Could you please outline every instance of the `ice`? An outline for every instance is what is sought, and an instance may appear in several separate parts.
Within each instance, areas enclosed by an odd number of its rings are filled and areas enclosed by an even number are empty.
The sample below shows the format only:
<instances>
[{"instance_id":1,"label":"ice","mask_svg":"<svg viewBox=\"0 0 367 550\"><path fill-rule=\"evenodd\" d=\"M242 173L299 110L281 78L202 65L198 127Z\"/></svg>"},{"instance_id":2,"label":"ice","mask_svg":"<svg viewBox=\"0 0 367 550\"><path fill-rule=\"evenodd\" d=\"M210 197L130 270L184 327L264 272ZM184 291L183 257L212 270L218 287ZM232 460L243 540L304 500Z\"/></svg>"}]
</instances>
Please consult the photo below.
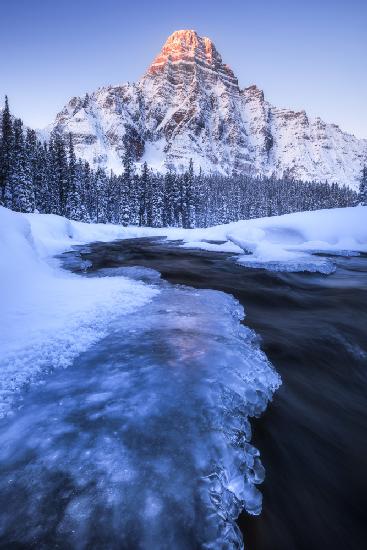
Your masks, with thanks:
<instances>
[{"instance_id":1,"label":"ice","mask_svg":"<svg viewBox=\"0 0 367 550\"><path fill-rule=\"evenodd\" d=\"M335 263L325 260L310 260L306 258L297 260L285 261L276 260L278 261L256 260L247 260L245 256L238 259L239 264L250 268L265 269L269 271L278 272L301 272L320 273L324 275L329 275L335 272L336 268Z\"/></svg>"},{"instance_id":2,"label":"ice","mask_svg":"<svg viewBox=\"0 0 367 550\"><path fill-rule=\"evenodd\" d=\"M32 231L41 243L38 247L41 253L44 248L48 254L57 252L58 248L64 249L80 242L103 241L141 237L163 237L175 241L184 241L181 246L215 252L233 253L240 264L249 267L261 267L266 269L282 271L308 271L329 274L335 269L330 258L323 261L315 255L322 253L331 256L367 253L367 208L362 206L354 207L329 209L239 221L207 228L186 229L172 228L125 227L108 224L87 224L79 222L73 222L57 216L31 214L26 216L32 227Z\"/></svg>"},{"instance_id":3,"label":"ice","mask_svg":"<svg viewBox=\"0 0 367 550\"><path fill-rule=\"evenodd\" d=\"M174 287L162 282L159 294L141 310L114 318L109 335L75 359L73 368L53 371L42 386L33 386L24 397L22 408L0 423L0 507L3 511L0 524L0 539L26 546L32 542L40 547L105 548L179 549L206 548L242 548L244 542L234 521L243 508L256 515L261 511L261 495L256 486L265 478L258 451L251 444L250 417L260 415L280 383L279 377L259 348L255 334L240 322L244 315L243 309L234 298L221 292Z\"/></svg>"},{"instance_id":4,"label":"ice","mask_svg":"<svg viewBox=\"0 0 367 550\"><path fill-rule=\"evenodd\" d=\"M185 241L184 247L223 252L235 252L238 263L247 267L262 268L274 271L301 271L318 272L326 275L335 272L335 262L330 258L320 258L317 254L326 254L330 256L347 255L354 255L360 252L367 252L367 207L345 208L296 213L280 216L246 220L205 229L186 230L180 237ZM221 244L209 244L209 240L221 241ZM168 238L177 238L176 230L172 236L168 233Z\"/></svg>"},{"instance_id":5,"label":"ice","mask_svg":"<svg viewBox=\"0 0 367 550\"><path fill-rule=\"evenodd\" d=\"M80 224L55 216L23 215L0 209L1 312L0 429L0 538L3 543L46 547L65 546L74 548L125 547L190 549L198 545L207 548L242 548L242 538L234 520L243 509L255 515L261 511L261 495L256 487L265 477L258 451L251 445L250 417L261 415L281 380L259 348L254 333L239 322L244 316L242 307L230 296L218 292L169 286L154 270L139 268L102 269L92 273L82 256L75 258L83 277L64 272L51 257L79 242L158 234L158 230ZM172 230L169 236L181 238L183 230Z\"/></svg>"},{"instance_id":6,"label":"ice","mask_svg":"<svg viewBox=\"0 0 367 550\"><path fill-rule=\"evenodd\" d=\"M59 252L69 245L67 241L70 228L68 220L54 216L48 218L48 225L44 227L44 220L34 216L35 224L43 225L33 231L25 216L0 208L0 296L1 304L0 333L0 417L8 412L23 387L38 379L40 373L60 367L65 368L73 362L74 358L107 334L110 325L116 315L126 314L144 305L158 293L157 289L126 277L84 278L67 273L45 261L49 252Z\"/></svg>"}]
</instances>

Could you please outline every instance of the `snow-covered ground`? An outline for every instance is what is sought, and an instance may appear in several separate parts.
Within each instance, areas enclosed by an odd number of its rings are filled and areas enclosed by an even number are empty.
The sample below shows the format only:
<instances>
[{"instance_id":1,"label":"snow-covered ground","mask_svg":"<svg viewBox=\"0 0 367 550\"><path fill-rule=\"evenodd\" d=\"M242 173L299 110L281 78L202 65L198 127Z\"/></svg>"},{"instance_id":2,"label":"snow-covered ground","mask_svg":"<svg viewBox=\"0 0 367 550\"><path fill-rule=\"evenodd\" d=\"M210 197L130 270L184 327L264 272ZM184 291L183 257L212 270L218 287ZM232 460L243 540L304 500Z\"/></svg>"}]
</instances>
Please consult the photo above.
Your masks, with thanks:
<instances>
[{"instance_id":1,"label":"snow-covered ground","mask_svg":"<svg viewBox=\"0 0 367 550\"><path fill-rule=\"evenodd\" d=\"M123 227L109 224L88 224L77 222L72 222L57 216L32 214L25 216L31 225L39 254L44 256L63 250L73 244L95 241L104 241L126 238L164 236L171 240L182 240L185 247L236 254L238 263L251 267L262 267L273 270L292 271L317 271L328 274L334 270L333 261L314 254L323 253L330 255L349 255L367 251L367 207L360 206L353 208L344 208L295 213L286 215L247 220L201 229Z\"/></svg>"},{"instance_id":2,"label":"snow-covered ground","mask_svg":"<svg viewBox=\"0 0 367 550\"><path fill-rule=\"evenodd\" d=\"M319 271L327 273L332 269L332 262L314 255L320 253L332 255L349 255L367 251L367 207L359 206L354 208L338 208L308 212L299 212L266 218L259 218L199 229L132 227L125 227L108 224L88 224L77 222L71 222L57 216L31 214L25 216L31 224L33 234L37 236L41 254L49 254L80 242L103 241L128 238L164 236L171 240L182 240L186 248L196 248L218 252L228 252L238 255L237 262L250 267L262 267L275 270L298 271Z\"/></svg>"},{"instance_id":3,"label":"snow-covered ground","mask_svg":"<svg viewBox=\"0 0 367 550\"><path fill-rule=\"evenodd\" d=\"M332 209L296 213L279 216L260 218L232 223L202 230L191 230L184 235L185 246L189 247L238 253L238 262L248 267L260 267L277 271L315 271L327 274L335 269L333 260L318 256L318 254L337 255L352 255L367 251L367 207L361 207ZM219 246L205 241L224 241Z\"/></svg>"},{"instance_id":4,"label":"snow-covered ground","mask_svg":"<svg viewBox=\"0 0 367 550\"><path fill-rule=\"evenodd\" d=\"M0 329L0 417L7 412L18 390L33 379L42 371L58 367L67 367L75 357L107 333L109 324L116 316L131 312L145 304L159 291L153 287L122 277L84 278L65 272L49 260L51 256L70 247L72 231L69 221L56 216L21 215L0 207L0 300L1 306ZM97 238L90 226L90 239L84 234L84 241ZM110 240L114 236L111 228L105 237ZM98 239L103 238L103 228L99 228Z\"/></svg>"},{"instance_id":5,"label":"snow-covered ground","mask_svg":"<svg viewBox=\"0 0 367 550\"><path fill-rule=\"evenodd\" d=\"M171 240L182 240L185 247L233 253L236 261L246 266L286 271L317 271L327 274L334 270L333 260L314 253L341 254L348 255L367 251L367 207L357 207L290 214L283 216L242 221L204 229L143 228L73 222L59 216L32 214L23 216L0 207L0 271L1 325L0 335L1 357L0 384L0 415L6 412L17 390L45 369L69 365L76 356L106 334L109 322L117 315L128 313L145 304L158 292L156 288L122 277L84 278L62 271L52 256L68 249L73 245L87 242L150 236L165 236Z\"/></svg>"}]
</instances>

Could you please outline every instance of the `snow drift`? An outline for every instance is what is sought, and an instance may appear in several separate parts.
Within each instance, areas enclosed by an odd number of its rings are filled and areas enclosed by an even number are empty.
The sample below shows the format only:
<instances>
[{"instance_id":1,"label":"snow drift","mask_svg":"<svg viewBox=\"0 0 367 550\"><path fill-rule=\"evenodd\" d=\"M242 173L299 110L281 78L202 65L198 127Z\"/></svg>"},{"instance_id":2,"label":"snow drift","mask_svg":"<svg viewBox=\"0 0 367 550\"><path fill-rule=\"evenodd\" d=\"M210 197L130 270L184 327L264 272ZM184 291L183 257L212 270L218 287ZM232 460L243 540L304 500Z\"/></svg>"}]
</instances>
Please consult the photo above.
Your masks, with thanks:
<instances>
[{"instance_id":1,"label":"snow drift","mask_svg":"<svg viewBox=\"0 0 367 550\"><path fill-rule=\"evenodd\" d=\"M367 207L356 207L303 212L265 218L252 219L201 230L189 230L180 236L186 241L184 246L204 249L239 253L238 262L248 267L260 267L280 271L316 271L327 274L332 272L335 268L332 259L318 256L314 254L335 255L348 255L367 252ZM221 245L206 241L222 241Z\"/></svg>"},{"instance_id":2,"label":"snow drift","mask_svg":"<svg viewBox=\"0 0 367 550\"><path fill-rule=\"evenodd\" d=\"M73 227L69 221L57 216L24 215L12 212L0 207L0 298L1 302L0 337L1 358L0 363L0 417L7 412L18 390L30 381L36 378L38 373L58 367L67 367L77 355L106 334L109 323L119 315L129 313L149 301L158 291L144 284L121 277L88 279L67 273L46 261L48 256L62 251L70 247Z\"/></svg>"}]
</instances>

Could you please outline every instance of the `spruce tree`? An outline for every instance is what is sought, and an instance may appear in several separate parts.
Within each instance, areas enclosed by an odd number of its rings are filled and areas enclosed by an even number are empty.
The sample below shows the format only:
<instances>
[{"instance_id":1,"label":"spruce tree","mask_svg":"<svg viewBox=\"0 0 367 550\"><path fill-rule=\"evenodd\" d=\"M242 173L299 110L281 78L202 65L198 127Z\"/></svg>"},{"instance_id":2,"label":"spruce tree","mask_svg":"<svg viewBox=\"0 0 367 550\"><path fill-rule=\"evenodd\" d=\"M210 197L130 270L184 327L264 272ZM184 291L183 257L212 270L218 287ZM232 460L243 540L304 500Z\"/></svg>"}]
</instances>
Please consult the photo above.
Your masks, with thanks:
<instances>
[{"instance_id":1,"label":"spruce tree","mask_svg":"<svg viewBox=\"0 0 367 550\"><path fill-rule=\"evenodd\" d=\"M359 189L359 201L361 205L366 206L367 206L367 166L365 165L364 165L361 172L360 182Z\"/></svg>"},{"instance_id":2,"label":"spruce tree","mask_svg":"<svg viewBox=\"0 0 367 550\"><path fill-rule=\"evenodd\" d=\"M9 207L20 212L33 212L35 208L35 199L32 178L32 173L31 164L28 158L25 144L22 120L16 119L13 126L14 140L14 152L13 167L8 184L11 191L11 204L5 204ZM7 190L4 194L7 195Z\"/></svg>"},{"instance_id":3,"label":"spruce tree","mask_svg":"<svg viewBox=\"0 0 367 550\"><path fill-rule=\"evenodd\" d=\"M68 145L68 167L67 174L68 178L67 193L65 211L68 218L75 220L81 221L84 219L85 209L83 204L82 204L80 192L80 183L79 179L81 175L77 168L77 160L75 155L72 134L69 132Z\"/></svg>"},{"instance_id":4,"label":"spruce tree","mask_svg":"<svg viewBox=\"0 0 367 550\"><path fill-rule=\"evenodd\" d=\"M12 174L14 157L14 143L13 126L7 96L5 96L5 104L2 116L2 132L0 146L0 204L11 203L12 201L12 195L10 178ZM7 193L7 197L5 201L5 193Z\"/></svg>"},{"instance_id":5,"label":"spruce tree","mask_svg":"<svg viewBox=\"0 0 367 550\"><path fill-rule=\"evenodd\" d=\"M163 190L162 213L162 223L164 227L172 227L174 224L174 175L171 171L167 171L164 177Z\"/></svg>"},{"instance_id":6,"label":"spruce tree","mask_svg":"<svg viewBox=\"0 0 367 550\"><path fill-rule=\"evenodd\" d=\"M123 159L123 163L124 171L120 183L120 222L125 226L129 225L130 221L130 212L132 191L133 173L133 163L130 150L127 146L125 152Z\"/></svg>"},{"instance_id":7,"label":"spruce tree","mask_svg":"<svg viewBox=\"0 0 367 550\"><path fill-rule=\"evenodd\" d=\"M107 223L108 201L108 196L107 189L108 181L107 176L105 172L102 168L98 168L95 174L95 178L94 182L95 190L96 194L95 213L94 221L98 223Z\"/></svg>"},{"instance_id":8,"label":"spruce tree","mask_svg":"<svg viewBox=\"0 0 367 550\"><path fill-rule=\"evenodd\" d=\"M55 183L58 196L58 202L59 214L64 217L67 213L66 210L67 202L69 181L68 176L68 164L65 144L62 136L57 130L53 136L53 170Z\"/></svg>"},{"instance_id":9,"label":"spruce tree","mask_svg":"<svg viewBox=\"0 0 367 550\"><path fill-rule=\"evenodd\" d=\"M147 162L144 162L141 175L139 179L139 226L143 226L147 224L147 205L149 182L149 172Z\"/></svg>"}]
</instances>

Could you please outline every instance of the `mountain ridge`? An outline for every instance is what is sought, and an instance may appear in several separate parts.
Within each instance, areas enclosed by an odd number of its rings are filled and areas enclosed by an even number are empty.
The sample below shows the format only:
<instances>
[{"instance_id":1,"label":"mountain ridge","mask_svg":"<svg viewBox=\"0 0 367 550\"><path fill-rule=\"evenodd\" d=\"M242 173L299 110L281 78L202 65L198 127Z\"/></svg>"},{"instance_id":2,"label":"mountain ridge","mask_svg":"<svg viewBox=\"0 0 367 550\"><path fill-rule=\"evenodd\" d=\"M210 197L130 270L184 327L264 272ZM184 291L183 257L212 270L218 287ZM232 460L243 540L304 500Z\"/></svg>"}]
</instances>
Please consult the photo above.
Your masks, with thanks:
<instances>
[{"instance_id":1,"label":"mountain ridge","mask_svg":"<svg viewBox=\"0 0 367 550\"><path fill-rule=\"evenodd\" d=\"M192 157L195 167L204 171L229 174L236 172L282 177L286 176L304 180L331 181L357 188L360 171L367 158L367 141L342 131L337 125L326 123L319 118L310 118L304 110L300 111L275 107L265 99L264 92L254 84L241 89L233 72L223 61L213 42L208 37L200 37L194 30L180 30L170 35L157 56L137 83L101 87L89 95L71 98L49 129L73 134L77 154L95 166L102 166L118 173L122 171L122 160L127 147L138 165L146 161L153 168L160 171L170 169L182 172Z\"/></svg>"}]
</instances>

